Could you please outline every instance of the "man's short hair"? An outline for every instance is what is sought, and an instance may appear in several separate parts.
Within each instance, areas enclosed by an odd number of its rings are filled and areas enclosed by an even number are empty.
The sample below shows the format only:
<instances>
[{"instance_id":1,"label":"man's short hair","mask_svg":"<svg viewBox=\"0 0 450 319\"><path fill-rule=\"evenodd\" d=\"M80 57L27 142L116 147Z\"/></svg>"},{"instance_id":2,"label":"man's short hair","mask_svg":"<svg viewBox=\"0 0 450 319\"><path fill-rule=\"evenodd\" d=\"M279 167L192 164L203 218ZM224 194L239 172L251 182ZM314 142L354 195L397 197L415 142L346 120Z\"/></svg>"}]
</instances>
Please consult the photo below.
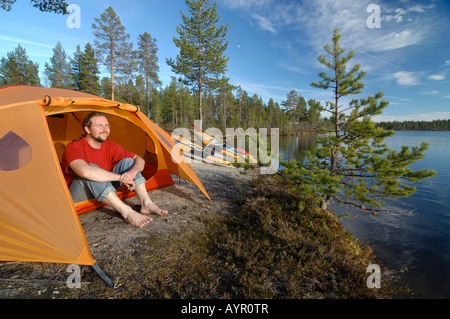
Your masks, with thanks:
<instances>
[{"instance_id":1,"label":"man's short hair","mask_svg":"<svg viewBox=\"0 0 450 319\"><path fill-rule=\"evenodd\" d=\"M93 111L86 116L83 121L83 130L85 126L90 127L92 123L92 118L101 116L107 118L106 114L102 112L97 111Z\"/></svg>"}]
</instances>

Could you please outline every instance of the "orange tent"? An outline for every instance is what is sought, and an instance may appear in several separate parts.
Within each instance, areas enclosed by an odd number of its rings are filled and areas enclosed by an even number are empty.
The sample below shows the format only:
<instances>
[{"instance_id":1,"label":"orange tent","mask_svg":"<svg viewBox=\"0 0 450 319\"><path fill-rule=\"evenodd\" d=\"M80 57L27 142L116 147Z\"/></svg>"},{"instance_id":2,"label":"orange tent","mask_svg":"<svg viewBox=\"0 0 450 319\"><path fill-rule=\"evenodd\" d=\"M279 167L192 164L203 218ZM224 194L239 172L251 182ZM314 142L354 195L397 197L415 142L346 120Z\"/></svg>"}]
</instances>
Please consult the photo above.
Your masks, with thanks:
<instances>
[{"instance_id":1,"label":"orange tent","mask_svg":"<svg viewBox=\"0 0 450 319\"><path fill-rule=\"evenodd\" d=\"M113 128L109 138L145 159L146 164L143 174L147 181L146 185L149 190L173 184L172 173L195 184L208 199L210 199L205 189L188 163L184 161L180 151L167 133L147 118L136 106L112 101L88 94L69 90L18 85L0 88L0 260L42 262L73 263L93 266L95 262L91 254L77 215L104 205L95 199L73 204L60 164L63 150L67 143L83 134L82 122L85 115L92 111L101 111L107 114ZM122 191L118 194L122 199L134 196L135 192Z\"/></svg>"}]
</instances>

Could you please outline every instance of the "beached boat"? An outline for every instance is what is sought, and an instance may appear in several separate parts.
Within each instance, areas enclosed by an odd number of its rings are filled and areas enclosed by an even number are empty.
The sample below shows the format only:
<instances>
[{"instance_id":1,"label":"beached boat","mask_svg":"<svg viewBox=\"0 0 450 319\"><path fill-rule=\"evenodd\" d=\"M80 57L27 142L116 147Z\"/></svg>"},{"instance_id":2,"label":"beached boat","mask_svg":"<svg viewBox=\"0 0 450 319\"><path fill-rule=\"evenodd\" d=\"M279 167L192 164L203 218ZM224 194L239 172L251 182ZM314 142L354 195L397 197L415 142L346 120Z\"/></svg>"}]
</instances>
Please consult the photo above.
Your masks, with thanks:
<instances>
[{"instance_id":1,"label":"beached boat","mask_svg":"<svg viewBox=\"0 0 450 319\"><path fill-rule=\"evenodd\" d=\"M180 149L184 156L191 159L202 161L208 163L226 165L232 165L232 161L227 158L221 154L217 154L213 151L211 152L207 149L180 136L172 135L172 138L177 145Z\"/></svg>"},{"instance_id":2,"label":"beached boat","mask_svg":"<svg viewBox=\"0 0 450 319\"><path fill-rule=\"evenodd\" d=\"M194 134L197 139L202 144L204 148L208 147L215 150L215 151L220 153L229 158L233 159L237 161L240 159L244 162L248 159L248 163L255 164L258 162L249 153L242 149L236 148L228 143L225 142L221 139L215 136L206 133L200 129L200 128L193 124L191 124L194 129Z\"/></svg>"}]
</instances>

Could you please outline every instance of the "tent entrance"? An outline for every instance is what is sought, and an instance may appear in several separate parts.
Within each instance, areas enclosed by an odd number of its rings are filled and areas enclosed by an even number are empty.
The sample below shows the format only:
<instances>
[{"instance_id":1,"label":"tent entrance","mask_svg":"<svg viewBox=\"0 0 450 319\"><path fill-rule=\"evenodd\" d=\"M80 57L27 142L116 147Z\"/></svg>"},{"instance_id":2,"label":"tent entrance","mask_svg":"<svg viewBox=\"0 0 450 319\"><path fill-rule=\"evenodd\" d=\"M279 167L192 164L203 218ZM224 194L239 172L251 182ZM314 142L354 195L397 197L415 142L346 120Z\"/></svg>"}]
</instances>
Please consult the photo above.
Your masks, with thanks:
<instances>
[{"instance_id":1,"label":"tent entrance","mask_svg":"<svg viewBox=\"0 0 450 319\"><path fill-rule=\"evenodd\" d=\"M112 128L109 139L121 145L128 150L142 157L146 163L142 174L147 180L146 186L148 190L154 189L161 186L173 184L173 181L168 171L159 169L158 151L152 138L140 127L126 118L117 115L107 114L109 122ZM46 116L47 122L57 156L61 165L63 152L67 144L82 137L84 133L82 123L84 118L90 111L83 111L54 114ZM78 214L80 214L105 205L95 200L88 200L86 201L74 203ZM135 196L135 193L122 188L118 193L119 198L124 199ZM70 186L70 178L65 174L66 185ZM166 182L161 184L161 180Z\"/></svg>"}]
</instances>

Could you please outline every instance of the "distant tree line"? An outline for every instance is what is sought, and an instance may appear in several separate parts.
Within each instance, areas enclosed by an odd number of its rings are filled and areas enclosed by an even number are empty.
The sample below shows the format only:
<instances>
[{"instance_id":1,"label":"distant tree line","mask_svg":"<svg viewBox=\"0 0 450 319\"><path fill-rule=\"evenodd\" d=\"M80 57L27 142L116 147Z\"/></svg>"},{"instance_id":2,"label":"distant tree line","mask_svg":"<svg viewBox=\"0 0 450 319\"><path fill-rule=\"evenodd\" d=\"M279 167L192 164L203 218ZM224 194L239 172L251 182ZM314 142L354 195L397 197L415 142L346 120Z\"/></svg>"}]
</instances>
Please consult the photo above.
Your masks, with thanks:
<instances>
[{"instance_id":1,"label":"distant tree line","mask_svg":"<svg viewBox=\"0 0 450 319\"><path fill-rule=\"evenodd\" d=\"M391 129L397 131L409 130L418 131L450 131L450 118L445 120L420 121L397 121L379 122L378 125L383 128L389 130Z\"/></svg>"},{"instance_id":2,"label":"distant tree line","mask_svg":"<svg viewBox=\"0 0 450 319\"><path fill-rule=\"evenodd\" d=\"M306 100L294 90L288 94L285 101L275 102L271 97L266 104L258 95L250 95L240 87L233 90L224 90L217 92L211 90L204 93L203 110L204 124L208 127L232 127L279 128L284 132L299 130L313 130L328 122L320 117L320 103L313 99ZM39 65L28 58L25 48L20 45L0 60L0 86L14 85L19 84L69 89L80 91L111 99L111 81L109 77L100 78L99 63L92 45L88 42L82 50L80 44L72 56L68 56L59 41L53 51L53 55L45 65L42 81L39 76ZM115 101L137 104L156 123L168 129L172 129L176 127L187 127L198 118L197 102L198 98L198 91L191 92L189 88L173 78L167 86L155 85L147 86L144 75L138 74L133 78L116 82L115 91Z\"/></svg>"}]
</instances>

